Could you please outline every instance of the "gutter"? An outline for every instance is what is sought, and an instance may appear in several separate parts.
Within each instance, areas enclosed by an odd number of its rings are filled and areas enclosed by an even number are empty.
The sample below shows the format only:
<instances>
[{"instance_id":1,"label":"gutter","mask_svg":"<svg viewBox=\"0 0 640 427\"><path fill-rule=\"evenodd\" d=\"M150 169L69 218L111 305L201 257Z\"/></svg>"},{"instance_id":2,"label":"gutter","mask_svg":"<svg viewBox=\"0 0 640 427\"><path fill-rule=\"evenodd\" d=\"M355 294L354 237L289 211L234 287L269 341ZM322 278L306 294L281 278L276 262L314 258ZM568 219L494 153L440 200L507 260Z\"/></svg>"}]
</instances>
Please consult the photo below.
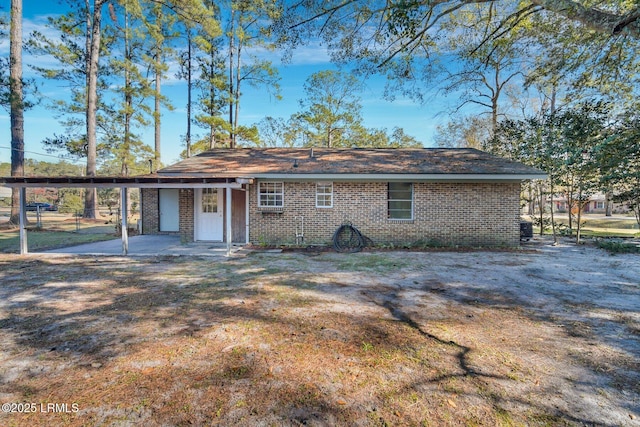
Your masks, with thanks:
<instances>
[{"instance_id":1,"label":"gutter","mask_svg":"<svg viewBox=\"0 0 640 427\"><path fill-rule=\"evenodd\" d=\"M343 181L366 182L404 182L408 181L415 182L434 182L457 183L480 182L520 182L526 180L546 179L548 175L535 173L527 174L299 174L267 173L265 174L254 174L253 177L257 179L276 179L284 181Z\"/></svg>"}]
</instances>

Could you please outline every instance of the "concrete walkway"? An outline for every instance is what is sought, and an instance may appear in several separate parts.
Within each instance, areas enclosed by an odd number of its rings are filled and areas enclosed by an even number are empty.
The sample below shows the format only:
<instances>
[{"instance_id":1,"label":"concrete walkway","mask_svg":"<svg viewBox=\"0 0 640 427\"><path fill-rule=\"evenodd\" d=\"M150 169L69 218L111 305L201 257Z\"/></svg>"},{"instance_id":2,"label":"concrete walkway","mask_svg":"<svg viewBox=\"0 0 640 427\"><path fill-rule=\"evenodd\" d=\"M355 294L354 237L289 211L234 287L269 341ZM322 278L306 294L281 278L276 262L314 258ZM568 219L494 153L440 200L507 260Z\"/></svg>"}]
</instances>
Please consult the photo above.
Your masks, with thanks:
<instances>
[{"instance_id":1,"label":"concrete walkway","mask_svg":"<svg viewBox=\"0 0 640 427\"><path fill-rule=\"evenodd\" d=\"M187 244L181 244L179 236L171 235L141 235L128 238L128 256L227 256L227 247L225 243L200 242ZM42 253L53 254L98 255L123 255L121 238L105 241L85 244L42 252ZM231 256L243 256L248 252L241 246L233 245L231 252Z\"/></svg>"}]
</instances>

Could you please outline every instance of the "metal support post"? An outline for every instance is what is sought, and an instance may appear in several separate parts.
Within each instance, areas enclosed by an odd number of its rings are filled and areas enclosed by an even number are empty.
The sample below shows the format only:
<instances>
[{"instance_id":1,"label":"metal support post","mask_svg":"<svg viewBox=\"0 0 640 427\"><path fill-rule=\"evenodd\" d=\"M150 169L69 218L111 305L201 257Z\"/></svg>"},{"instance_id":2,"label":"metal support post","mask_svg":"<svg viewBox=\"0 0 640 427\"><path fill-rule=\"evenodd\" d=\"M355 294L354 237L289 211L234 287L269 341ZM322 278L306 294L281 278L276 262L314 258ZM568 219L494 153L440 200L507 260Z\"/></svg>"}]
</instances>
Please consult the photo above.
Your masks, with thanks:
<instances>
[{"instance_id":1,"label":"metal support post","mask_svg":"<svg viewBox=\"0 0 640 427\"><path fill-rule=\"evenodd\" d=\"M26 227L27 222L26 211L26 188L22 186L19 190L20 205L19 212L19 224L20 246L20 254L22 255L28 253L28 247Z\"/></svg>"},{"instance_id":2,"label":"metal support post","mask_svg":"<svg viewBox=\"0 0 640 427\"><path fill-rule=\"evenodd\" d=\"M229 257L231 253L232 239L233 239L232 232L231 210L232 202L231 198L232 196L232 190L229 186L226 189L226 228L227 252L226 256Z\"/></svg>"},{"instance_id":3,"label":"metal support post","mask_svg":"<svg viewBox=\"0 0 640 427\"><path fill-rule=\"evenodd\" d=\"M128 205L127 188L122 186L121 191L121 229L122 245L123 255L128 255L128 231L127 216L128 212L127 207Z\"/></svg>"}]
</instances>

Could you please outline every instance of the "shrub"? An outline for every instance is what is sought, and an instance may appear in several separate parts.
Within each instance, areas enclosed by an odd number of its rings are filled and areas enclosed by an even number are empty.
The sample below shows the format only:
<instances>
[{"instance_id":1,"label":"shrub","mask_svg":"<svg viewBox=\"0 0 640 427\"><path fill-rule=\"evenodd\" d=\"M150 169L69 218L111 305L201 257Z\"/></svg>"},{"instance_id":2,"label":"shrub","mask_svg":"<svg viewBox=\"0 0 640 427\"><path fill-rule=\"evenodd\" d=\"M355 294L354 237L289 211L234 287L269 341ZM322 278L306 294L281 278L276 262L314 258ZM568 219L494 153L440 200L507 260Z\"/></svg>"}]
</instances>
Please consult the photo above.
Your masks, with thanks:
<instances>
[{"instance_id":1,"label":"shrub","mask_svg":"<svg viewBox=\"0 0 640 427\"><path fill-rule=\"evenodd\" d=\"M640 244L635 243L631 243L619 241L609 240L601 240L596 243L598 248L604 249L611 253L640 253Z\"/></svg>"}]
</instances>

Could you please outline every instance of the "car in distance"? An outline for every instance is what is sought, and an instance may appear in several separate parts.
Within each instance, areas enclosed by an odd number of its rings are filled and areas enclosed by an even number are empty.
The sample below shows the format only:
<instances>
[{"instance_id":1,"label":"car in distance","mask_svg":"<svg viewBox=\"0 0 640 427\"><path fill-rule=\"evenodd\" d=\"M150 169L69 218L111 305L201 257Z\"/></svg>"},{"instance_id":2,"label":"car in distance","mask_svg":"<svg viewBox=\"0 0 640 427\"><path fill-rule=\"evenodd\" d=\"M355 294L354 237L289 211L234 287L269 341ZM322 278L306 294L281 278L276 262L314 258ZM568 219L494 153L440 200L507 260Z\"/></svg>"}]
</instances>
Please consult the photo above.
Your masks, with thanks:
<instances>
[{"instance_id":1,"label":"car in distance","mask_svg":"<svg viewBox=\"0 0 640 427\"><path fill-rule=\"evenodd\" d=\"M37 202L33 202L35 203L30 203L25 206L26 211L37 211L39 207L41 212L44 211L56 211L58 210L57 206L49 204L50 203Z\"/></svg>"}]
</instances>

